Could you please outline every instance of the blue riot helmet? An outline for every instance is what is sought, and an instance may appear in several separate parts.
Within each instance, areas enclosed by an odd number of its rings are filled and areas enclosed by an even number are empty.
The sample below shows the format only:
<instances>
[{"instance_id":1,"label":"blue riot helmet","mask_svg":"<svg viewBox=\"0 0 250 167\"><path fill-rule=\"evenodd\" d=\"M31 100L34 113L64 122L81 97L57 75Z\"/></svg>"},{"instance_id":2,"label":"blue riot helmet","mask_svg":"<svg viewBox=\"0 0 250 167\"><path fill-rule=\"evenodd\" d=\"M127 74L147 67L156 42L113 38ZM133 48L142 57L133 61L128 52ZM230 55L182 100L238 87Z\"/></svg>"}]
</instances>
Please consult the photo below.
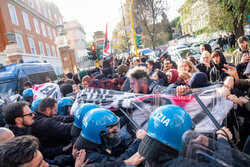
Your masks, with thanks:
<instances>
[{"instance_id":1,"label":"blue riot helmet","mask_svg":"<svg viewBox=\"0 0 250 167\"><path fill-rule=\"evenodd\" d=\"M31 105L31 111L33 112L38 110L40 102L43 100L41 99L37 99L33 101Z\"/></svg>"},{"instance_id":2,"label":"blue riot helmet","mask_svg":"<svg viewBox=\"0 0 250 167\"><path fill-rule=\"evenodd\" d=\"M147 135L140 144L138 151L143 157L147 158L155 158L159 156L167 153L171 156L176 157L182 150L184 142L182 141L182 137L185 132L193 128L192 120L189 114L182 108L176 105L165 105L159 107L152 112L149 119L148 124L148 130Z\"/></svg>"},{"instance_id":3,"label":"blue riot helmet","mask_svg":"<svg viewBox=\"0 0 250 167\"><path fill-rule=\"evenodd\" d=\"M28 101L26 102L32 103L33 101L33 93L32 88L27 88L29 89L25 89L23 92L23 100Z\"/></svg>"},{"instance_id":4,"label":"blue riot helmet","mask_svg":"<svg viewBox=\"0 0 250 167\"><path fill-rule=\"evenodd\" d=\"M71 129L71 136L74 137L78 137L81 131L82 127L82 120L85 114L89 111L93 109L98 108L99 107L95 104L88 103L84 104L81 104L74 113L74 121L73 125Z\"/></svg>"},{"instance_id":5,"label":"blue riot helmet","mask_svg":"<svg viewBox=\"0 0 250 167\"><path fill-rule=\"evenodd\" d=\"M78 138L76 142L76 148L79 149L84 149L82 148L88 149L91 145L97 147L102 144L103 145L107 146L108 148L113 147L114 147L120 144L121 140L119 123L120 119L111 111L107 109L100 108L96 108L89 111L84 117L82 121L82 129L81 134Z\"/></svg>"},{"instance_id":6,"label":"blue riot helmet","mask_svg":"<svg viewBox=\"0 0 250 167\"><path fill-rule=\"evenodd\" d=\"M58 102L58 107L57 111L58 115L69 115L70 113L71 108L73 104L73 103L72 99L71 99L67 97L63 97L65 98L61 98Z\"/></svg>"}]
</instances>

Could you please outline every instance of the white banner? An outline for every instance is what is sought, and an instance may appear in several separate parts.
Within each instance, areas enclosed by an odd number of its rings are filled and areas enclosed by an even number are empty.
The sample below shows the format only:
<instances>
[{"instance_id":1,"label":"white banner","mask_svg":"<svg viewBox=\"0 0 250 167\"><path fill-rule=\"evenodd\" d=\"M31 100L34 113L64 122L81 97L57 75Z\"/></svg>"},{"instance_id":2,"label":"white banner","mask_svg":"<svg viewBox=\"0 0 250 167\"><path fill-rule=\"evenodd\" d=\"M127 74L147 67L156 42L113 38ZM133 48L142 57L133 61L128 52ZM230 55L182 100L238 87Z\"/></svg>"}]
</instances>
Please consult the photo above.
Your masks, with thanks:
<instances>
[{"instance_id":1,"label":"white banner","mask_svg":"<svg viewBox=\"0 0 250 167\"><path fill-rule=\"evenodd\" d=\"M36 99L40 99L48 97L53 98L57 100L61 98L61 94L60 90L59 85L58 85L54 83L47 83L39 85L35 85L32 87L33 91L33 95L34 93L33 97L34 101Z\"/></svg>"}]
</instances>

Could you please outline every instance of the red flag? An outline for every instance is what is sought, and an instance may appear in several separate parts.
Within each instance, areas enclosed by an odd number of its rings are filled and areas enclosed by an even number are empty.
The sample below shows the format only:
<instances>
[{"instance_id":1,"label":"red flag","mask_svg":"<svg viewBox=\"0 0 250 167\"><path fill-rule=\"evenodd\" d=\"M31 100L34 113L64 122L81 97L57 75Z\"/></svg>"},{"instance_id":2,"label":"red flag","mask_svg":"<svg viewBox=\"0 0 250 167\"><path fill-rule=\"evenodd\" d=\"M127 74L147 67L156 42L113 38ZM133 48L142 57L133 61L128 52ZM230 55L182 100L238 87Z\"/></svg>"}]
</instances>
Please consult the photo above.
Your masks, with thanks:
<instances>
[{"instance_id":1,"label":"red flag","mask_svg":"<svg viewBox=\"0 0 250 167\"><path fill-rule=\"evenodd\" d=\"M111 49L110 44L108 38L108 34L107 36L108 32L108 24L106 24L106 30L104 42L104 48L103 53L104 57L107 56L109 56L111 53Z\"/></svg>"}]
</instances>

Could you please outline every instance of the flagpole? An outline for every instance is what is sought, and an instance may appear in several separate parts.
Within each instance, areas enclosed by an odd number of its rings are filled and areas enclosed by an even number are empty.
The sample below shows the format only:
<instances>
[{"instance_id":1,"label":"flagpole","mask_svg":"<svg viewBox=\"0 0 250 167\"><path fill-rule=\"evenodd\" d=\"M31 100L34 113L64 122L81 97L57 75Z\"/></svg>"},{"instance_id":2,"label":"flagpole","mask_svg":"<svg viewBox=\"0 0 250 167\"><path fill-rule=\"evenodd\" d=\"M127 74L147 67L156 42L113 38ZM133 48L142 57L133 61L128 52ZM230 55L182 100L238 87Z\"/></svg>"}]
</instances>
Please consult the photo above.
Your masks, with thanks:
<instances>
[{"instance_id":1,"label":"flagpole","mask_svg":"<svg viewBox=\"0 0 250 167\"><path fill-rule=\"evenodd\" d=\"M104 39L103 52L103 57L104 55L105 44L105 40L107 32L107 22L106 25L106 30L105 34Z\"/></svg>"},{"instance_id":2,"label":"flagpole","mask_svg":"<svg viewBox=\"0 0 250 167\"><path fill-rule=\"evenodd\" d=\"M133 35L135 47L136 56L139 57L137 49L137 44L135 34L134 26L133 22L132 9L133 4L134 0L132 0L131 4L130 5L130 12L131 22L131 26L133 31Z\"/></svg>"},{"instance_id":3,"label":"flagpole","mask_svg":"<svg viewBox=\"0 0 250 167\"><path fill-rule=\"evenodd\" d=\"M130 49L128 40L126 28L125 31L125 36L127 44L127 52L130 53ZM124 14L123 5L121 0L121 8L123 17L123 21L124 27L126 26Z\"/></svg>"}]
</instances>

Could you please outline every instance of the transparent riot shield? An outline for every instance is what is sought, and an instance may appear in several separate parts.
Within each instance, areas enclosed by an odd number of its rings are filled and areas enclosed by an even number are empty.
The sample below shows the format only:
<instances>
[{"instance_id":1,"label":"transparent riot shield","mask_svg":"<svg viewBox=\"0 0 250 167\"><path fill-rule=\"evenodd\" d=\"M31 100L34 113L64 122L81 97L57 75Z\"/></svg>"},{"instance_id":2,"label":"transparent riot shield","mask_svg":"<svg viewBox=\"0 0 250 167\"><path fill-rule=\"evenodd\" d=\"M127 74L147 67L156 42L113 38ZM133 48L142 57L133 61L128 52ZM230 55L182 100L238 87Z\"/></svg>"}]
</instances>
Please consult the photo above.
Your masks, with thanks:
<instances>
[{"instance_id":1,"label":"transparent riot shield","mask_svg":"<svg viewBox=\"0 0 250 167\"><path fill-rule=\"evenodd\" d=\"M226 140L221 140L217 141L200 134L194 131L188 131L183 135L184 147L182 153L183 156L188 159L194 160L200 163L202 163L213 164L214 166L229 167L246 167L250 165L250 157L249 155L232 148L231 147Z\"/></svg>"},{"instance_id":2,"label":"transparent riot shield","mask_svg":"<svg viewBox=\"0 0 250 167\"><path fill-rule=\"evenodd\" d=\"M202 133L213 134L217 129L213 123L196 100L192 94L194 92L198 95L201 100L219 123L221 125L226 118L228 114L233 107L233 103L225 98L217 96L216 92L214 87L208 89L199 89L191 90L190 94L186 96L176 96L175 93L169 94L153 94L140 96L135 98L131 101L131 105L134 106L133 112L131 114L132 119L136 121L141 128L147 131L147 122L150 116L151 112L158 107L162 105L172 104L177 105L185 109L190 115L195 125L195 130Z\"/></svg>"},{"instance_id":3,"label":"transparent riot shield","mask_svg":"<svg viewBox=\"0 0 250 167\"><path fill-rule=\"evenodd\" d=\"M73 105L71 111L72 115L76 109L80 104L87 103L93 103L97 104L100 108L114 109L119 110L120 107L129 114L131 118L135 121L140 128L147 130L147 126L148 120L152 111L158 107L163 105L172 104L177 105L185 109L190 115L195 125L195 130L200 132L207 133L213 133L216 129L213 123L209 118L195 99L192 95L192 93L197 93L201 100L206 106L220 124L222 123L233 106L233 103L225 98L216 96L215 89L221 85L215 85L213 86L207 87L199 89L191 89L190 92L187 96L176 96L175 90L164 90L159 89L159 92L155 92L158 94L143 94L131 93L119 91L104 89L85 89L78 93L75 101Z\"/></svg>"}]
</instances>

